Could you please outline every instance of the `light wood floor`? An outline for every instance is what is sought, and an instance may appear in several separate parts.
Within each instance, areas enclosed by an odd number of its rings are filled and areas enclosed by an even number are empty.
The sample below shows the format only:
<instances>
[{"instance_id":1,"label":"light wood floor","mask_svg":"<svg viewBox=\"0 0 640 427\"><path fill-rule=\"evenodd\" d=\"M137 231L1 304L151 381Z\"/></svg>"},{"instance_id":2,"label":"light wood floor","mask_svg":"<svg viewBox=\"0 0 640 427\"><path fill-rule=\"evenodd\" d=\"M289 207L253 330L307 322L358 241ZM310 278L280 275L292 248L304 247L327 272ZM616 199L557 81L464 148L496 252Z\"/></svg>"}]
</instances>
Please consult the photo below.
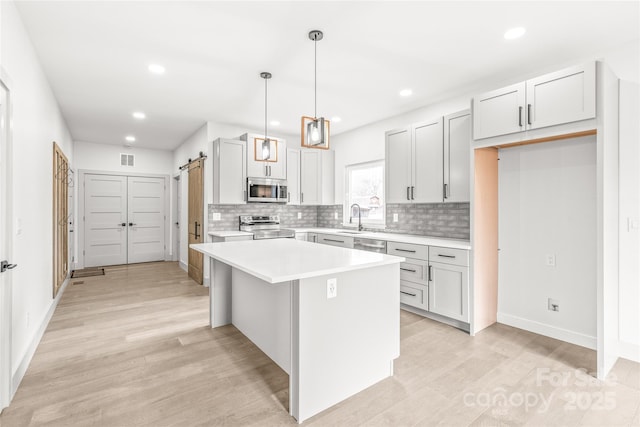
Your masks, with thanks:
<instances>
[{"instance_id":1,"label":"light wood floor","mask_svg":"<svg viewBox=\"0 0 640 427\"><path fill-rule=\"evenodd\" d=\"M40 425L54 426L223 425L296 425L287 412L288 376L231 325L213 330L208 327L208 291L192 282L175 263L152 263L108 268L105 276L76 279L68 286L12 404L0 416L1 427ZM386 425L391 426L433 425L640 425L640 369L638 364L620 359L609 381L602 383L576 369L595 371L596 352L502 325L494 325L473 338L453 328L401 311L401 356L395 363L395 375L310 419L303 425L326 426Z\"/></svg>"}]
</instances>

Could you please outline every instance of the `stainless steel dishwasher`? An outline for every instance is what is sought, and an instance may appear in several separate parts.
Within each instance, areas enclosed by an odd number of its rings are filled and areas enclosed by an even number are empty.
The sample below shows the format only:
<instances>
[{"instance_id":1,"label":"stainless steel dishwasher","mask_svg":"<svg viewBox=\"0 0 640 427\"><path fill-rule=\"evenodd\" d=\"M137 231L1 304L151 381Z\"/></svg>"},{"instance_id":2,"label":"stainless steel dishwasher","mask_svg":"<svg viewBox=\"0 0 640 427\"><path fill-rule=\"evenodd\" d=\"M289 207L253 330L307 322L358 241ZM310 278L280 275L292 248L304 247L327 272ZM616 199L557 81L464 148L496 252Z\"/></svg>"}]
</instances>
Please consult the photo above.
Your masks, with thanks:
<instances>
[{"instance_id":1,"label":"stainless steel dishwasher","mask_svg":"<svg viewBox=\"0 0 640 427\"><path fill-rule=\"evenodd\" d=\"M354 240L354 249L358 249L368 251L380 253L386 253L386 246L387 242L385 240L381 240L365 238L355 237Z\"/></svg>"}]
</instances>

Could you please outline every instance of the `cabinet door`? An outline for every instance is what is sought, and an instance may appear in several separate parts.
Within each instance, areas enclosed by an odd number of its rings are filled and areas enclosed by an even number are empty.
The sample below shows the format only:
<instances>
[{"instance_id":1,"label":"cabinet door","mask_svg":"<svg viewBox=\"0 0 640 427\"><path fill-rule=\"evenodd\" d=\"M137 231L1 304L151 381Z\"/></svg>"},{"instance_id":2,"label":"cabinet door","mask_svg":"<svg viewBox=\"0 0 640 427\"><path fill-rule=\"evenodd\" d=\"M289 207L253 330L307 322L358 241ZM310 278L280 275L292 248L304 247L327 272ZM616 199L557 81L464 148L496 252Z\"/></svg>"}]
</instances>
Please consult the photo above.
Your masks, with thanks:
<instances>
[{"instance_id":1,"label":"cabinet door","mask_svg":"<svg viewBox=\"0 0 640 427\"><path fill-rule=\"evenodd\" d=\"M443 198L443 117L437 118L439 119L412 126L413 136L413 176L411 192L411 198L412 202L421 203L433 203L442 202Z\"/></svg>"},{"instance_id":2,"label":"cabinet door","mask_svg":"<svg viewBox=\"0 0 640 427\"><path fill-rule=\"evenodd\" d=\"M320 150L301 150L300 155L300 204L307 205L317 205L321 203L321 165Z\"/></svg>"},{"instance_id":3,"label":"cabinet door","mask_svg":"<svg viewBox=\"0 0 640 427\"><path fill-rule=\"evenodd\" d=\"M216 175L214 171L214 175L219 179L214 184L218 198L214 197L214 203L219 204L242 204L246 202L246 145L244 141L238 140L232 140L220 139L216 151L218 170Z\"/></svg>"},{"instance_id":4,"label":"cabinet door","mask_svg":"<svg viewBox=\"0 0 640 427\"><path fill-rule=\"evenodd\" d=\"M354 248L354 237L345 237L333 235L317 234L317 243L347 248Z\"/></svg>"},{"instance_id":5,"label":"cabinet door","mask_svg":"<svg viewBox=\"0 0 640 427\"><path fill-rule=\"evenodd\" d=\"M277 162L266 162L268 169L268 177L276 179L287 179L287 159L288 161L286 141L283 139L277 139Z\"/></svg>"},{"instance_id":6,"label":"cabinet door","mask_svg":"<svg viewBox=\"0 0 640 427\"><path fill-rule=\"evenodd\" d=\"M257 142L259 146L263 137L259 137L254 135L247 135L246 164L247 162L246 171L248 177L264 177L268 176L266 167L267 163L261 160L256 160L256 156L260 158L260 148L256 144Z\"/></svg>"},{"instance_id":7,"label":"cabinet door","mask_svg":"<svg viewBox=\"0 0 640 427\"><path fill-rule=\"evenodd\" d=\"M527 129L534 129L582 120L594 118L596 114L596 73L595 62L569 68L526 81L527 121Z\"/></svg>"},{"instance_id":8,"label":"cabinet door","mask_svg":"<svg viewBox=\"0 0 640 427\"><path fill-rule=\"evenodd\" d=\"M444 202L470 202L470 169L471 131L471 117L469 109L465 111L447 116L444 120Z\"/></svg>"},{"instance_id":9,"label":"cabinet door","mask_svg":"<svg viewBox=\"0 0 640 427\"><path fill-rule=\"evenodd\" d=\"M469 290L468 267L432 262L430 262L429 267L430 271L429 292L429 311L454 319L464 322L469 322L468 299Z\"/></svg>"},{"instance_id":10,"label":"cabinet door","mask_svg":"<svg viewBox=\"0 0 640 427\"><path fill-rule=\"evenodd\" d=\"M291 205L300 205L300 151L292 149L287 149L287 177L286 175L287 183L287 189L288 195L287 202Z\"/></svg>"},{"instance_id":11,"label":"cabinet door","mask_svg":"<svg viewBox=\"0 0 640 427\"><path fill-rule=\"evenodd\" d=\"M525 82L521 82L510 86L482 94L474 97L472 102L473 108L473 132L474 140L519 132L525 129Z\"/></svg>"},{"instance_id":12,"label":"cabinet door","mask_svg":"<svg viewBox=\"0 0 640 427\"><path fill-rule=\"evenodd\" d=\"M412 157L410 128L405 128L386 132L385 151L386 203L410 203L411 171Z\"/></svg>"}]
</instances>

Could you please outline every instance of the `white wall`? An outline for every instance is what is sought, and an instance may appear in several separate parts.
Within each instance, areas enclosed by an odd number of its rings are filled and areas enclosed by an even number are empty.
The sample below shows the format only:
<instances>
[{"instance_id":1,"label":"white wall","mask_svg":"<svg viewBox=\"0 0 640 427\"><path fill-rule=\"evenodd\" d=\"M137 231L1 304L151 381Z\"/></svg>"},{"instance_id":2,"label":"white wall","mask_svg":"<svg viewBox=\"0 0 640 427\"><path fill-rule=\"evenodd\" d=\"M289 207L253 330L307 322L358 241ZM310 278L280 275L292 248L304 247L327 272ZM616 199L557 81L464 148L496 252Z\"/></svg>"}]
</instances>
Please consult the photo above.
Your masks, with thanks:
<instances>
[{"instance_id":1,"label":"white wall","mask_svg":"<svg viewBox=\"0 0 640 427\"><path fill-rule=\"evenodd\" d=\"M146 174L157 174L168 175L172 173L173 152L165 150L158 150L135 147L128 148L121 145L98 144L94 143L79 141L74 141L74 167L76 171L81 169L88 170L141 173ZM135 155L135 164L133 167L129 166L121 166L120 161L120 153L131 154Z\"/></svg>"},{"instance_id":2,"label":"white wall","mask_svg":"<svg viewBox=\"0 0 640 427\"><path fill-rule=\"evenodd\" d=\"M498 321L504 323L592 348L596 345L596 202L596 139L592 136L583 138L500 150L499 157L499 255ZM558 301L560 312L548 311L548 297ZM547 255L555 256L555 266L547 265Z\"/></svg>"},{"instance_id":3,"label":"white wall","mask_svg":"<svg viewBox=\"0 0 640 427\"><path fill-rule=\"evenodd\" d=\"M640 84L622 81L620 88L620 114L619 179L620 214L619 223L620 228L619 253L619 350L620 356L640 362L640 293L640 229L631 225L633 221L640 224L640 120Z\"/></svg>"},{"instance_id":4,"label":"white wall","mask_svg":"<svg viewBox=\"0 0 640 427\"><path fill-rule=\"evenodd\" d=\"M9 185L13 194L13 200L8 207L13 218L13 253L10 259L19 266L12 273L13 302L12 323L12 371L15 387L23 374L42 332L41 327L46 325L47 316L54 303L52 296L52 175L52 141L56 141L73 166L75 161L72 148L72 142L68 129L14 4L3 0L0 4L1 12L1 65L8 76L13 106L13 131L12 154L13 172L12 181Z\"/></svg>"}]
</instances>

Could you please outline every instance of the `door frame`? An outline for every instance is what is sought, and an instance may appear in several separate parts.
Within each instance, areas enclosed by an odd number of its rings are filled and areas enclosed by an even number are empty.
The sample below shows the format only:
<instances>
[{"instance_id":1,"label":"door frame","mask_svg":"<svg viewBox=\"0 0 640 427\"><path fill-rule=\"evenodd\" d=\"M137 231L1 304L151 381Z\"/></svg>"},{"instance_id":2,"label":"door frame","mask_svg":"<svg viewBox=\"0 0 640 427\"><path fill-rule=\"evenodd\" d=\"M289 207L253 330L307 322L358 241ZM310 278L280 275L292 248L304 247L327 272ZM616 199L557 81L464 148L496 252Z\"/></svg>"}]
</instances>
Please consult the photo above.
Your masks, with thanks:
<instances>
[{"instance_id":1,"label":"door frame","mask_svg":"<svg viewBox=\"0 0 640 427\"><path fill-rule=\"evenodd\" d=\"M180 261L180 230L181 222L180 224L181 207L180 205L182 196L181 181L181 173L173 175L173 184L176 186L172 188L172 201L173 205L172 210L171 222L170 226L172 239L171 243L172 249L172 261Z\"/></svg>"},{"instance_id":2,"label":"door frame","mask_svg":"<svg viewBox=\"0 0 640 427\"><path fill-rule=\"evenodd\" d=\"M13 255L13 240L12 213L9 208L12 204L12 129L10 125L13 116L11 82L4 69L0 65L0 83L7 91L7 115L10 121L7 127L5 145L0 144L0 149L4 162L5 167L4 171L0 170L1 175L0 194L3 203L0 217L4 217L4 224L0 220L0 225L7 258L10 262ZM0 287L0 412L9 405L13 397L12 372L12 273L4 273L4 285Z\"/></svg>"},{"instance_id":3,"label":"door frame","mask_svg":"<svg viewBox=\"0 0 640 427\"><path fill-rule=\"evenodd\" d=\"M78 213L76 221L76 229L78 233L76 264L76 269L83 269L85 260L84 257L85 244L84 240L85 236L85 202L84 197L85 179L86 175L103 175L133 177L163 178L164 182L165 216L164 234L165 238L164 261L171 261L170 250L171 246L169 221L170 219L170 204L171 202L169 194L170 186L170 176L167 174L152 174L128 172L122 172L95 170L78 169L77 185L75 187L77 192L76 194L78 202Z\"/></svg>"}]
</instances>

